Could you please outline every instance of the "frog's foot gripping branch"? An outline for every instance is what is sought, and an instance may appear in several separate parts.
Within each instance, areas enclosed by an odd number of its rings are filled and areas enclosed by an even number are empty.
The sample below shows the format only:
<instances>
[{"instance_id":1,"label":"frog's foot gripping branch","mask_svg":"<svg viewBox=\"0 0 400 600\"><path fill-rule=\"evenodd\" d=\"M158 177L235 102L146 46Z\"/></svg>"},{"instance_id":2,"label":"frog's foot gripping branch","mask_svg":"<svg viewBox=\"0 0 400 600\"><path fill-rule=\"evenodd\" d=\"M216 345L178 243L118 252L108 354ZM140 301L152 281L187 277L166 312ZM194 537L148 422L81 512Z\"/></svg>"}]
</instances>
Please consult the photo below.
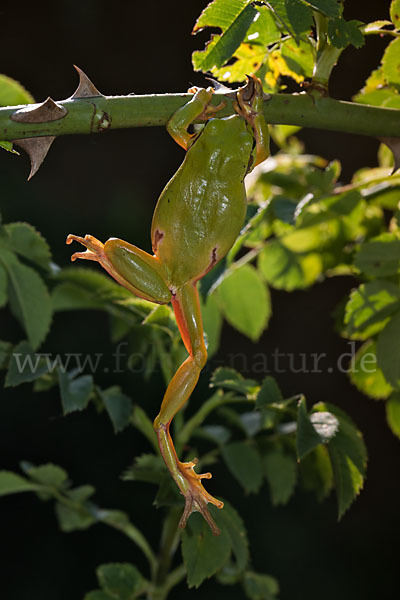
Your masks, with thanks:
<instances>
[{"instance_id":1,"label":"frog's foot gripping branch","mask_svg":"<svg viewBox=\"0 0 400 600\"><path fill-rule=\"evenodd\" d=\"M252 168L264 161L269 155L269 133L268 126L265 121L263 111L263 103L264 97L261 80L254 75L251 75L247 77L247 84L241 88L236 93L236 99L233 104L236 112L244 118L252 128L256 142L256 154L254 163Z\"/></svg>"}]
</instances>

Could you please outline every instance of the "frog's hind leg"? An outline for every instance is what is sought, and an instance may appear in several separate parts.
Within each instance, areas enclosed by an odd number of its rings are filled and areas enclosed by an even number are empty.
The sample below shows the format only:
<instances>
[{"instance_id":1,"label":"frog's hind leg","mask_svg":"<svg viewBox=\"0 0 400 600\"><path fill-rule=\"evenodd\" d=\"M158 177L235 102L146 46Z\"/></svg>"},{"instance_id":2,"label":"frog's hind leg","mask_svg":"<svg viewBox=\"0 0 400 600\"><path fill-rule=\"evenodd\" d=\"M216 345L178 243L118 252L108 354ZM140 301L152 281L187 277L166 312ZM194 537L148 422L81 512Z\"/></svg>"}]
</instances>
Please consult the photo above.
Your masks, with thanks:
<instances>
[{"instance_id":1,"label":"frog's hind leg","mask_svg":"<svg viewBox=\"0 0 400 600\"><path fill-rule=\"evenodd\" d=\"M207 521L214 535L219 535L219 530L206 507L209 502L222 509L223 503L210 495L202 486L201 479L211 479L211 473L197 474L194 469L197 461L183 463L179 461L169 431L170 424L174 416L188 400L197 383L200 373L206 362L207 358L197 289L193 283L187 283L173 295L172 302L178 326L189 356L174 375L166 391L159 414L154 422L154 428L157 434L161 453L172 476L185 498L185 508L180 523L180 527L184 528L188 518L192 512L199 511Z\"/></svg>"},{"instance_id":2,"label":"frog's hind leg","mask_svg":"<svg viewBox=\"0 0 400 600\"><path fill-rule=\"evenodd\" d=\"M91 235L86 235L85 238L70 234L67 238L67 244L77 241L86 247L86 252L75 252L71 258L72 262L78 258L100 262L103 267L116 281L141 298L160 304L165 304L171 302L171 293L166 282L166 275L164 267L157 258L134 246L122 240L111 238L104 244Z\"/></svg>"}]
</instances>

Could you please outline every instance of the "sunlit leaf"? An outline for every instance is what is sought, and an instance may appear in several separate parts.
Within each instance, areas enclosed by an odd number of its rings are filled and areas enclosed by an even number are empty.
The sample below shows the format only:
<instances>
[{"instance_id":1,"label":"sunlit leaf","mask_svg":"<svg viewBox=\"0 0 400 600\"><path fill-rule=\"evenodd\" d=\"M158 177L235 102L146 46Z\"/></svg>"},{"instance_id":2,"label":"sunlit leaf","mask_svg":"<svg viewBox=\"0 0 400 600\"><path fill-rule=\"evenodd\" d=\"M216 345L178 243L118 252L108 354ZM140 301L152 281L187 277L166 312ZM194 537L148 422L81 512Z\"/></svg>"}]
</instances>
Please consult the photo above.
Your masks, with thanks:
<instances>
[{"instance_id":1,"label":"sunlit leaf","mask_svg":"<svg viewBox=\"0 0 400 600\"><path fill-rule=\"evenodd\" d=\"M385 399L392 393L392 387L385 378L381 369L378 365L376 354L376 345L374 341L370 340L360 347L351 363L349 371L350 380L360 391L369 396L376 399Z\"/></svg>"},{"instance_id":2,"label":"sunlit leaf","mask_svg":"<svg viewBox=\"0 0 400 600\"><path fill-rule=\"evenodd\" d=\"M384 54L382 61L383 68L383 72L386 79L389 84L399 87L400 85L400 38L397 38L390 43L387 47Z\"/></svg>"},{"instance_id":3,"label":"sunlit leaf","mask_svg":"<svg viewBox=\"0 0 400 600\"><path fill-rule=\"evenodd\" d=\"M265 328L271 315L271 304L269 292L255 268L249 265L245 265L235 270L231 274L224 279L217 289L217 298L221 309L228 322L234 327L254 341L258 339Z\"/></svg>"},{"instance_id":4,"label":"sunlit leaf","mask_svg":"<svg viewBox=\"0 0 400 600\"><path fill-rule=\"evenodd\" d=\"M397 312L391 319L378 336L376 351L377 355L378 364L381 369L386 380L395 388L400 387L400 354L399 350L400 330L400 312Z\"/></svg>"},{"instance_id":5,"label":"sunlit leaf","mask_svg":"<svg viewBox=\"0 0 400 600\"><path fill-rule=\"evenodd\" d=\"M390 7L390 16L391 20L395 26L396 28L400 28L400 0L392 0Z\"/></svg>"},{"instance_id":6,"label":"sunlit leaf","mask_svg":"<svg viewBox=\"0 0 400 600\"><path fill-rule=\"evenodd\" d=\"M201 302L202 316L204 329L207 341L207 349L208 357L210 357L218 350L219 346L223 319L219 309L217 301L214 295L209 295L205 302Z\"/></svg>"},{"instance_id":7,"label":"sunlit leaf","mask_svg":"<svg viewBox=\"0 0 400 600\"><path fill-rule=\"evenodd\" d=\"M34 102L32 95L17 81L3 74L0 74L0 106L10 106L24 104L29 104Z\"/></svg>"},{"instance_id":8,"label":"sunlit leaf","mask_svg":"<svg viewBox=\"0 0 400 600\"><path fill-rule=\"evenodd\" d=\"M344 322L345 324L345 332L350 338L365 340L382 330L388 321L389 317L400 309L400 288L395 284L389 281L381 280L376 280L361 285L351 293L349 300L346 305Z\"/></svg>"},{"instance_id":9,"label":"sunlit leaf","mask_svg":"<svg viewBox=\"0 0 400 600\"><path fill-rule=\"evenodd\" d=\"M253 21L257 13L256 9L251 5L250 0L215 0L204 9L199 17L193 30L193 34L205 27L219 27L222 31L222 35L213 35L205 50L193 52L192 60L195 70L208 71L215 67L220 67L228 60L229 60L244 38L248 29Z\"/></svg>"},{"instance_id":10,"label":"sunlit leaf","mask_svg":"<svg viewBox=\"0 0 400 600\"><path fill-rule=\"evenodd\" d=\"M389 399L386 403L386 415L388 424L394 435L400 438L400 393L394 393Z\"/></svg>"}]
</instances>

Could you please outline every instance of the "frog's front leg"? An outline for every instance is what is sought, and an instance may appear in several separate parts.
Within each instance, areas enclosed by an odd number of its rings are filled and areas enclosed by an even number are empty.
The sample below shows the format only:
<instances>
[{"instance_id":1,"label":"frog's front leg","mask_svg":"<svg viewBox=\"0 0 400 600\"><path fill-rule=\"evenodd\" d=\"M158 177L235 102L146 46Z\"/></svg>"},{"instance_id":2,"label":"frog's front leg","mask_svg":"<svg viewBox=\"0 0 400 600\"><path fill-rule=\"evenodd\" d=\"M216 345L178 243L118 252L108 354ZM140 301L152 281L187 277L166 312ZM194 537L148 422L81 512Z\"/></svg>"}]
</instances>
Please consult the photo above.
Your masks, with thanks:
<instances>
[{"instance_id":1,"label":"frog's front leg","mask_svg":"<svg viewBox=\"0 0 400 600\"><path fill-rule=\"evenodd\" d=\"M197 383L200 373L206 362L207 358L198 293L195 284L187 283L173 293L172 303L180 332L189 356L180 367L172 379L166 391L159 414L154 422L154 428L157 434L161 453L169 470L185 499L185 508L180 523L180 527L184 528L191 513L197 511L201 513L209 525L214 535L220 533L207 508L209 502L219 508L223 508L223 503L210 495L202 486L201 479L211 479L211 473L197 474L194 470L197 460L187 463L179 462L169 431L170 424L174 416L188 400Z\"/></svg>"},{"instance_id":2,"label":"frog's front leg","mask_svg":"<svg viewBox=\"0 0 400 600\"><path fill-rule=\"evenodd\" d=\"M214 92L213 88L210 87L206 89L202 88L192 88L188 91L194 93L193 98L186 104L177 110L168 121L167 125L167 129L172 138L186 151L197 136L197 134L190 134L187 130L192 123L197 120L207 120L211 118L226 105L226 101L221 102L215 106L210 103Z\"/></svg>"}]
</instances>

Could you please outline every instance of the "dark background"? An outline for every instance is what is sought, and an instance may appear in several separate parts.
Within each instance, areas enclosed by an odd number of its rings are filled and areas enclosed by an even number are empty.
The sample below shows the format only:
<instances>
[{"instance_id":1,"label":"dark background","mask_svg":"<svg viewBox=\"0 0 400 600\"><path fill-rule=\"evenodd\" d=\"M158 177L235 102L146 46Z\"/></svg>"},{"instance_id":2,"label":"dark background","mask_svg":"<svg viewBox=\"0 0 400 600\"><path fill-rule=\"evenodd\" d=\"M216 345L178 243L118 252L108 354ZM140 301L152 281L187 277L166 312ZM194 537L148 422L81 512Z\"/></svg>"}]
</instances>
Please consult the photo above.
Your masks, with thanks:
<instances>
[{"instance_id":1,"label":"dark background","mask_svg":"<svg viewBox=\"0 0 400 600\"><path fill-rule=\"evenodd\" d=\"M364 433L370 457L364 492L338 525L334 494L320 506L311 495L299 491L286 507L271 509L266 486L258 497L245 495L223 468L215 469L210 492L221 493L218 482L225 481L222 494L236 506L248 525L254 569L277 576L281 585L281 600L303 597L309 600L360 600L366 598L393 598L397 592L398 556L395 545L399 534L399 444L385 424L384 403L366 399L351 386L346 375L336 372L329 374L275 374L286 396L304 391L310 404L319 401L334 402L346 410ZM190 51L202 48L208 34L189 36L195 19L205 5L204 1L147 3L91 0L79 4L61 0L36 4L6 3L0 7L1 51L0 71L22 82L39 102L49 96L60 100L71 95L78 81L72 63L84 69L104 95L183 91L191 84L204 85L204 78L191 70ZM63 244L67 233L91 233L103 240L116 235L150 251L149 231L152 213L158 195L182 159L182 152L161 128L145 128L93 136L62 137L56 141L39 173L27 184L28 158L0 153L0 206L4 221L25 220L35 225L49 241L56 263L67 266L71 251ZM108 418L91 409L62 419L58 393L32 394L30 385L0 391L0 467L17 470L20 459L40 463L50 461L65 467L76 485L90 483L97 487L96 500L100 506L127 510L156 548L162 514L152 506L154 488L145 484L121 483L119 475L135 456L148 449L147 441L131 429L114 437ZM1 544L4 551L1 595L8 600L77 600L96 586L95 569L99 563L128 560L147 572L140 552L123 536L99 524L84 532L61 534L51 506L26 493L1 499L0 518ZM274 317L257 347L225 325L222 348L209 368L229 360L229 353L246 352L250 357L258 352L327 353L331 365L349 345L333 332L332 310L355 282L347 278L334 278L303 292L273 294ZM111 358L107 317L103 313L81 312L56 315L53 330L42 350L50 352L102 352ZM366 138L307 129L301 133L308 152L342 160L344 183L358 167L376 164L377 142ZM346 49L332 75L331 93L334 98L350 99L377 64L387 41L372 36L362 50ZM117 383L152 415L156 414L164 386L158 373L146 384L140 374L125 373L117 378L100 373L95 379L103 387ZM388 18L389 1L346 1L346 17L369 21ZM211 581L190 592L192 597L243 597L241 589L223 588ZM1 339L21 340L21 330L1 312L0 322ZM197 405L206 392L206 375L191 403ZM188 597L184 583L171 595L175 599Z\"/></svg>"}]
</instances>

